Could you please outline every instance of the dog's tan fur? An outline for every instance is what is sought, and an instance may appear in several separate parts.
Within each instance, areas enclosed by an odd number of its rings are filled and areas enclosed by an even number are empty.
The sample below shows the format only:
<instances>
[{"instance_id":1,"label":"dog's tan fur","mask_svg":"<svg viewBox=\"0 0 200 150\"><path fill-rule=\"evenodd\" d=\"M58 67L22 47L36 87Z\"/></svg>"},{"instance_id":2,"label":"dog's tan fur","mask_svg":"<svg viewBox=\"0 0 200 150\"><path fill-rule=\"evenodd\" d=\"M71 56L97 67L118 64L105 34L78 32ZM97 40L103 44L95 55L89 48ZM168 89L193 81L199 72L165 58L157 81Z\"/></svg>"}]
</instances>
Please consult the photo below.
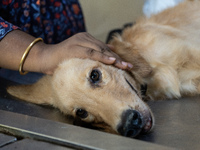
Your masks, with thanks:
<instances>
[{"instance_id":1,"label":"dog's tan fur","mask_svg":"<svg viewBox=\"0 0 200 150\"><path fill-rule=\"evenodd\" d=\"M134 26L125 30L121 36L116 36L111 43L115 46L115 52L123 58L123 59L132 63L136 69L131 72L135 75L140 84L147 84L148 88L147 95L152 99L180 98L183 95L194 95L200 93L200 39L200 0L186 0L186 1L173 8L167 10L157 15L153 16L149 19L145 18L140 19ZM137 71L138 67L140 71Z\"/></svg>"},{"instance_id":2,"label":"dog's tan fur","mask_svg":"<svg viewBox=\"0 0 200 150\"><path fill-rule=\"evenodd\" d=\"M200 93L200 29L200 0L188 0L175 7L167 10L157 15L153 16L149 19L145 18L138 20L136 24L132 27L125 29L122 35L116 36L111 42L115 47L115 52L122 58L127 61L132 63L134 67L131 71L132 75L119 69L101 63L86 59L72 59L61 63L53 76L46 76L33 85L29 85L17 86L8 88L8 92L21 99L38 104L49 104L60 109L63 113L75 116L77 108L83 108L89 112L89 116L83 120L87 122L91 122L97 124L104 122L117 133L117 126L121 121L121 117L123 112L128 109L137 110L142 116L144 123L148 122L149 117L153 117L151 112L148 107L141 99L141 95L132 90L125 80L126 79L130 82L132 86L139 90L141 84L148 84L147 96L153 99L179 98L183 95L192 95ZM94 85L89 81L91 71L95 68L101 72L101 80L98 85Z\"/></svg>"},{"instance_id":3,"label":"dog's tan fur","mask_svg":"<svg viewBox=\"0 0 200 150\"><path fill-rule=\"evenodd\" d=\"M138 111L147 119L151 113L147 105L141 100L140 96L135 94L135 93L126 82L125 77L133 86L137 86L135 82L128 73L113 67L102 64L102 63L90 60L75 59L71 59L60 64L53 76L46 76L36 83L32 85L28 85L14 86L8 88L8 92L17 97L23 100L38 104L46 104L51 105L60 109L63 113L67 114L72 115L76 118L76 110L80 108L89 111L89 116L82 121L91 122L100 126L100 123L106 124L111 127L110 131L113 132L112 130L117 131L117 126L120 122L123 111L131 108ZM97 86L93 85L89 80L90 73L93 69L97 69L101 72L102 76L100 81Z\"/></svg>"}]
</instances>

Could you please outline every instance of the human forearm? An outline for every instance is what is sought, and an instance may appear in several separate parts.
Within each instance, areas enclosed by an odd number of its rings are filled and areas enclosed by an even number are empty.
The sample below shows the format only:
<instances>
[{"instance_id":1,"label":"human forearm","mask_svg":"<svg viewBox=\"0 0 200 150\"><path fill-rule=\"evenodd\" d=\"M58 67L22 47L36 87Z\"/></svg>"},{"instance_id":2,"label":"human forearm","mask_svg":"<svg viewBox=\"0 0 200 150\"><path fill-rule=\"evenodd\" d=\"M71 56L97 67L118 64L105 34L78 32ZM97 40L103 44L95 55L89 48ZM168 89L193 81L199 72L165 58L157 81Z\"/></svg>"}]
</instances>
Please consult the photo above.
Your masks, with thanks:
<instances>
[{"instance_id":1,"label":"human forearm","mask_svg":"<svg viewBox=\"0 0 200 150\"><path fill-rule=\"evenodd\" d=\"M0 67L14 70L18 70L20 61L22 56L24 52L28 46L35 38L32 36L22 31L18 30L13 30L15 31L10 32L1 40L0 45ZM41 68L41 60L40 62L41 57L41 53L46 44L45 44L42 42L37 42L31 49L29 53L28 52L28 56L25 61L23 68L23 70L27 71L38 72L42 72Z\"/></svg>"},{"instance_id":2,"label":"human forearm","mask_svg":"<svg viewBox=\"0 0 200 150\"><path fill-rule=\"evenodd\" d=\"M58 44L51 45L40 42L35 43L33 47L31 48L25 61L23 66L23 70L33 72L39 72L47 74L53 74L54 71L59 63L66 59L77 58L89 58L109 65L113 65L121 69L129 69L133 66L129 63L125 62L120 59L118 55L111 51L109 47L101 41L97 40L93 37L87 33L79 33L62 42ZM9 69L18 70L20 61L22 56L26 49L35 38L19 30L14 30L6 35L0 42L0 67Z\"/></svg>"}]
</instances>

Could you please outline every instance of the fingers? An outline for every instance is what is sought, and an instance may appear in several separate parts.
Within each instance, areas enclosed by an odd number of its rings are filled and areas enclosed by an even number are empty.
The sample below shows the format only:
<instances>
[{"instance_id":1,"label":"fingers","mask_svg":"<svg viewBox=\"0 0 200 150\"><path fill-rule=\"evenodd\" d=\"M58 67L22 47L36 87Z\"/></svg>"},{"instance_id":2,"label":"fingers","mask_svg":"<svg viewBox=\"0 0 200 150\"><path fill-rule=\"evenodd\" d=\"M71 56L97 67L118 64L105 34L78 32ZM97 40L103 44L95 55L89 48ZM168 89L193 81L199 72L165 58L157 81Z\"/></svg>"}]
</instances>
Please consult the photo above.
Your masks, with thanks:
<instances>
[{"instance_id":1,"label":"fingers","mask_svg":"<svg viewBox=\"0 0 200 150\"><path fill-rule=\"evenodd\" d=\"M73 41L77 42L76 43L75 45L80 47L84 49L85 55L84 53L84 58L89 58L93 60L99 61L105 64L112 65L113 65L118 68L123 69L128 69L128 70L132 68L133 66L133 65L127 62L122 61L120 57L115 53L111 50L115 48L113 46L108 44L108 45L94 38L94 37L87 33L79 33L74 36L73 37ZM77 44L78 42L78 46Z\"/></svg>"},{"instance_id":2,"label":"fingers","mask_svg":"<svg viewBox=\"0 0 200 150\"><path fill-rule=\"evenodd\" d=\"M116 67L120 69L125 69L123 70L128 69L128 70L132 69L133 65L127 62L120 60L122 59L117 58L114 56L110 56L103 53L90 48L85 48L85 58L89 58L93 60L102 62L102 63L110 65L114 65Z\"/></svg>"},{"instance_id":3,"label":"fingers","mask_svg":"<svg viewBox=\"0 0 200 150\"><path fill-rule=\"evenodd\" d=\"M120 62L116 62L115 66L119 68L130 69L134 68L133 67L133 65L131 63L122 61ZM112 50L114 50L114 46L110 44L107 44L108 47ZM112 51L113 53L117 55L118 58L119 56L117 54Z\"/></svg>"},{"instance_id":4,"label":"fingers","mask_svg":"<svg viewBox=\"0 0 200 150\"><path fill-rule=\"evenodd\" d=\"M91 36L90 34L86 33L83 34L82 32L82 35L78 38L82 38L79 40L79 45L84 47L88 47L100 52L109 54L110 50L111 51L109 47L107 45Z\"/></svg>"},{"instance_id":5,"label":"fingers","mask_svg":"<svg viewBox=\"0 0 200 150\"><path fill-rule=\"evenodd\" d=\"M107 44L107 45L112 51L114 48L114 46L110 44Z\"/></svg>"}]
</instances>

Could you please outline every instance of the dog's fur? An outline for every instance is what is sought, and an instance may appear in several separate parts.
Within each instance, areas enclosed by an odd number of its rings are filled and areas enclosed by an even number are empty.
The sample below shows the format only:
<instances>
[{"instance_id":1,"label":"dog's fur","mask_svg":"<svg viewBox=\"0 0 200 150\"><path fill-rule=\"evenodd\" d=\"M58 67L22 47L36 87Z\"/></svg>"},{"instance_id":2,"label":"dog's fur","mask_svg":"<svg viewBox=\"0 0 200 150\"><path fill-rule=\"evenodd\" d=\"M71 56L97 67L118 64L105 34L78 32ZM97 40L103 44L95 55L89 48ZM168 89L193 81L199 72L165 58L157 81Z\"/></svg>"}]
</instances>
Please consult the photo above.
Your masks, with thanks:
<instances>
[{"instance_id":1,"label":"dog's fur","mask_svg":"<svg viewBox=\"0 0 200 150\"><path fill-rule=\"evenodd\" d=\"M200 93L200 29L200 0L188 0L180 4L148 19L144 18L138 20L136 24L132 27L125 29L122 35L115 36L110 43L115 47L115 51L123 60L133 63L133 68L130 73L121 70L101 63L86 59L72 59L61 63L53 76L46 76L33 85L28 85L16 86L8 88L9 93L21 99L38 104L48 104L58 108L65 114L76 116L77 109L81 108L88 112L88 116L82 120L98 125L102 123L106 125L115 132L127 136L136 136L141 130L147 132L152 129L154 120L151 112L147 105L142 100L139 90L141 84L148 84L147 97L154 100L159 99L178 98L184 95L194 95ZM142 121L140 128L136 133L132 133L132 127L130 127L131 121L137 122ZM99 73L99 78L98 82L91 81L91 71L96 69ZM140 119L133 119L136 114L132 112L127 115L127 110L135 110L139 113ZM125 128L131 128L127 130Z\"/></svg>"},{"instance_id":2,"label":"dog's fur","mask_svg":"<svg viewBox=\"0 0 200 150\"><path fill-rule=\"evenodd\" d=\"M134 26L125 30L121 36L115 37L112 43L115 47L115 52L125 60L132 63L136 67L132 71L136 78L137 82L148 85L147 95L152 99L178 98L184 95L194 95L200 93L200 29L200 0L186 0L186 1L173 8L167 10L157 15L153 16L149 19L145 18L140 19Z\"/></svg>"},{"instance_id":3,"label":"dog's fur","mask_svg":"<svg viewBox=\"0 0 200 150\"><path fill-rule=\"evenodd\" d=\"M8 88L8 92L12 95L26 101L38 104L46 104L51 105L58 108L65 114L71 115L76 117L76 113L78 109L85 109L88 113L88 117L81 119L86 122L89 122L98 127L106 127L107 131L115 133L118 132L118 129L121 124L125 124L126 121L124 121L126 116L122 117L125 112L129 110L136 110L142 115L143 129L149 121L153 121L153 117L151 112L147 105L142 101L139 92L136 94L132 87L136 87L136 83L128 73L122 70L116 68L112 66L108 66L96 61L94 61L87 59L71 59L60 64L53 76L46 76L33 85L27 85L13 86ZM99 74L99 81L95 83L91 81L91 74L93 70L98 70Z\"/></svg>"}]
</instances>

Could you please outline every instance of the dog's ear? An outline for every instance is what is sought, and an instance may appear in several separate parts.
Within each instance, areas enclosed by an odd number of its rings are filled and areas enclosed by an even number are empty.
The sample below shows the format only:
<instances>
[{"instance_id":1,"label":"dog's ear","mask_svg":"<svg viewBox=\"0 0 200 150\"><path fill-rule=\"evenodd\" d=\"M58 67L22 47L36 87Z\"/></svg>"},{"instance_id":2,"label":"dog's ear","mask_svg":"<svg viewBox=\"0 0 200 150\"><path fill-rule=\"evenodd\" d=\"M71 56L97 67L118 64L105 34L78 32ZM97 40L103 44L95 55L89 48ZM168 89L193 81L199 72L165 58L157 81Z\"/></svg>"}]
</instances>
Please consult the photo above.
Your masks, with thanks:
<instances>
[{"instance_id":1,"label":"dog's ear","mask_svg":"<svg viewBox=\"0 0 200 150\"><path fill-rule=\"evenodd\" d=\"M21 85L11 86L7 88L7 92L11 95L20 99L26 101L38 104L44 104L53 105L53 98L52 93L51 78L53 77L49 76L44 76L44 77L34 84L30 85Z\"/></svg>"},{"instance_id":2,"label":"dog's ear","mask_svg":"<svg viewBox=\"0 0 200 150\"><path fill-rule=\"evenodd\" d=\"M152 74L152 68L147 62L140 54L138 49L129 43L126 42L122 40L121 36L117 36L113 38L113 40L109 43L114 46L114 47L113 51L117 54L125 61L130 62L133 66L132 70L130 71L134 74L135 74L141 78L146 78L151 76Z\"/></svg>"}]
</instances>

